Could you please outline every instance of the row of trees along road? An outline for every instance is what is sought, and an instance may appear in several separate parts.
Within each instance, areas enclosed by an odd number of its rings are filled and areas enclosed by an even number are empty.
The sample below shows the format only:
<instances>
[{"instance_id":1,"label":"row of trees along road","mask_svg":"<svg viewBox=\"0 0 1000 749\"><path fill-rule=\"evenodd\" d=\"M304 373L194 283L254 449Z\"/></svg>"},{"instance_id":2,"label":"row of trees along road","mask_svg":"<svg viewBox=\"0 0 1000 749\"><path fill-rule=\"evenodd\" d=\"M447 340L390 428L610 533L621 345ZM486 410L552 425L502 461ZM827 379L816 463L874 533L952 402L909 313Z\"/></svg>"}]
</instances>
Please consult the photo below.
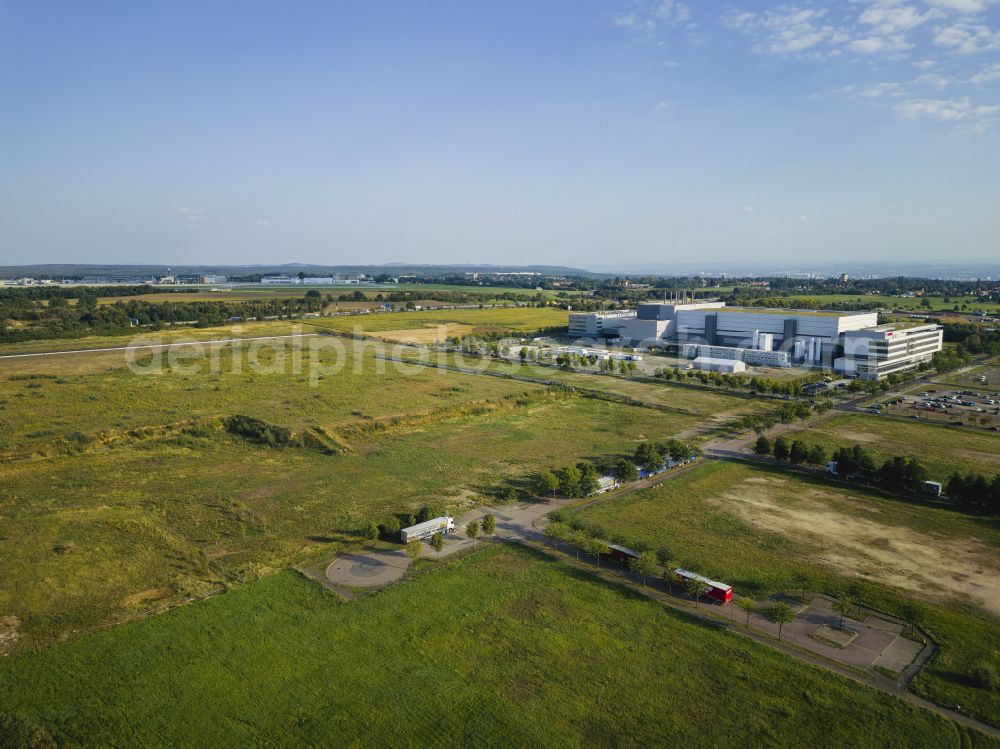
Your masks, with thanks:
<instances>
[{"instance_id":1,"label":"row of trees along road","mask_svg":"<svg viewBox=\"0 0 1000 749\"><path fill-rule=\"evenodd\" d=\"M903 491L915 494L921 493L925 482L929 480L929 470L915 457L893 456L880 463L872 452L859 445L839 447L832 455L839 476L877 484L896 492ZM945 492L949 500L969 511L993 515L1000 514L1000 474L990 477L975 473L963 474L956 472L951 475L945 486ZM772 456L778 460L797 464L826 465L828 458L825 448L818 444L808 444L801 440L793 440L780 436L773 440L762 434L754 445L754 452L761 457Z\"/></svg>"},{"instance_id":2,"label":"row of trees along road","mask_svg":"<svg viewBox=\"0 0 1000 749\"><path fill-rule=\"evenodd\" d=\"M673 439L663 442L647 441L639 444L631 460L623 458L604 461L600 467L586 460L570 467L542 470L535 479L535 491L540 496L554 497L557 493L570 498L590 496L600 488L599 479L602 470L622 482L637 481L639 468L649 471L659 471L668 458L680 462L701 454L700 448L695 444Z\"/></svg>"},{"instance_id":3,"label":"row of trees along road","mask_svg":"<svg viewBox=\"0 0 1000 749\"><path fill-rule=\"evenodd\" d=\"M599 568L602 557L610 554L610 544L602 539L593 537L584 530L574 528L566 522L555 521L546 526L544 533L546 537L559 543L566 543L574 549L578 560L581 552L593 557ZM648 579L656 576L658 571L672 594L674 585L678 583L674 570L678 565L669 562L660 570L660 561L656 553L651 551L643 551L629 562L629 569L641 578L643 587L646 587ZM741 597L736 599L736 605L748 614L746 623L749 627L749 618L751 614L759 611L770 621L778 625L778 638L781 639L783 625L792 621L796 615L793 609L781 600L761 607L750 597ZM705 582L694 579L684 580L681 587L686 594L693 599L697 608L706 592Z\"/></svg>"}]
</instances>

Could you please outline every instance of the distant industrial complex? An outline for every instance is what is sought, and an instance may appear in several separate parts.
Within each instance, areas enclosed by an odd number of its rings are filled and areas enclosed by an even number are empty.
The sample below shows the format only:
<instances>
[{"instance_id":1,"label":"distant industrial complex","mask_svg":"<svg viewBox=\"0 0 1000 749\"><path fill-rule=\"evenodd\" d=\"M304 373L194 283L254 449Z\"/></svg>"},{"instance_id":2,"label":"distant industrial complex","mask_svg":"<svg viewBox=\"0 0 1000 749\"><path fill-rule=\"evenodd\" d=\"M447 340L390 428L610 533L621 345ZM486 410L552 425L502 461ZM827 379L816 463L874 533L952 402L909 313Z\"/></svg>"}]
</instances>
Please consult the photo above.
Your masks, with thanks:
<instances>
[{"instance_id":1,"label":"distant industrial complex","mask_svg":"<svg viewBox=\"0 0 1000 749\"><path fill-rule=\"evenodd\" d=\"M879 324L877 312L850 312L729 307L723 302L641 302L637 309L605 312L570 312L568 334L576 339L607 340L638 347L675 346L680 355L693 360L697 368L727 372L741 372L747 365L780 366L796 365L832 369L844 375L870 380L913 367L930 360L942 347L943 328L935 324Z\"/></svg>"}]
</instances>

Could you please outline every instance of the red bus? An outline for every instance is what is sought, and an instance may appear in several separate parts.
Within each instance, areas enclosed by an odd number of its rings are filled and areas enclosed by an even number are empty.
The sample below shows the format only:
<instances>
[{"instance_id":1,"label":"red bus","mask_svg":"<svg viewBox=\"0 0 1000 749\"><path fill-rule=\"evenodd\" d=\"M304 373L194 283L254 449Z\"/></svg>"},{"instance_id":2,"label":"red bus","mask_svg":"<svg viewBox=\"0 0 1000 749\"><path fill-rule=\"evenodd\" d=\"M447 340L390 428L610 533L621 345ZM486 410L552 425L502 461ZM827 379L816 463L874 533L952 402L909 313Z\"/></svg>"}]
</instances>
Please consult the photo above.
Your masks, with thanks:
<instances>
[{"instance_id":1,"label":"red bus","mask_svg":"<svg viewBox=\"0 0 1000 749\"><path fill-rule=\"evenodd\" d=\"M705 584L704 594L708 597L725 604L730 602L732 598L732 586L711 580L695 573L677 567L674 571L677 581L683 584L691 580L696 580Z\"/></svg>"}]
</instances>

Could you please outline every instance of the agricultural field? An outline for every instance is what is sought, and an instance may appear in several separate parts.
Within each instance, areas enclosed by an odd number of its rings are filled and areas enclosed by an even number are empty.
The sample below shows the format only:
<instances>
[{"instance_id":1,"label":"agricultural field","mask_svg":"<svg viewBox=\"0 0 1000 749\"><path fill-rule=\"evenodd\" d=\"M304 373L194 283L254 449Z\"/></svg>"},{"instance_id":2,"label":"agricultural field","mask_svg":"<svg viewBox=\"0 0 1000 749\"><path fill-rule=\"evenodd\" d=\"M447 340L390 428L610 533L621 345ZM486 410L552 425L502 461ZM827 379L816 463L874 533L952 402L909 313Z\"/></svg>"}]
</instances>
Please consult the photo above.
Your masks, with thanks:
<instances>
[{"instance_id":1,"label":"agricultural field","mask_svg":"<svg viewBox=\"0 0 1000 749\"><path fill-rule=\"evenodd\" d=\"M335 742L347 746L666 746L983 747L996 744L931 713L687 617L657 603L519 547L493 546L419 575L372 596L345 604L323 589L287 571L156 618L111 629L0 662L0 703L11 735L47 735L66 745L107 746L125 743L147 747L310 746Z\"/></svg>"},{"instance_id":2,"label":"agricultural field","mask_svg":"<svg viewBox=\"0 0 1000 749\"><path fill-rule=\"evenodd\" d=\"M963 429L925 423L914 419L903 420L862 414L838 414L824 420L814 428L799 431L789 436L801 439L810 444L821 444L831 452L837 448L857 444L871 451L879 460L898 455L918 458L928 469L933 479L944 482L953 471L967 472L972 471L993 475L1000 472L1000 434L972 428Z\"/></svg>"},{"instance_id":3,"label":"agricultural field","mask_svg":"<svg viewBox=\"0 0 1000 749\"><path fill-rule=\"evenodd\" d=\"M22 374L0 378L0 414L5 461L0 464L0 547L5 561L0 585L0 615L18 617L19 647L41 642L87 627L129 616L158 602L173 601L294 562L330 556L357 542L368 522L428 504L460 511L509 482L527 482L538 470L611 454L630 454L641 440L697 433L702 418L694 413L629 405L511 380L414 367L411 374L396 371L392 363L379 375L378 362L365 352L358 374L351 367L312 381L308 367L300 374L231 373L135 375L123 367L61 375ZM244 414L310 438L300 446L269 448L237 439L222 428L223 417ZM53 357L37 359L35 366L52 366ZM372 342L355 342L367 353ZM701 409L711 409L706 394Z\"/></svg>"},{"instance_id":4,"label":"agricultural field","mask_svg":"<svg viewBox=\"0 0 1000 749\"><path fill-rule=\"evenodd\" d=\"M580 510L571 517L574 523L618 543L656 550L663 558L733 585L737 593L757 595L803 587L835 593L855 581L866 580L870 599L891 612L911 601L920 607L922 624L944 648L913 683L918 692L945 705L961 704L963 709L996 725L1000 724L1000 706L992 693L974 686L969 675L978 663L995 661L1000 650L1000 530L991 519L889 499L867 491L754 464L717 461L657 486Z\"/></svg>"}]
</instances>

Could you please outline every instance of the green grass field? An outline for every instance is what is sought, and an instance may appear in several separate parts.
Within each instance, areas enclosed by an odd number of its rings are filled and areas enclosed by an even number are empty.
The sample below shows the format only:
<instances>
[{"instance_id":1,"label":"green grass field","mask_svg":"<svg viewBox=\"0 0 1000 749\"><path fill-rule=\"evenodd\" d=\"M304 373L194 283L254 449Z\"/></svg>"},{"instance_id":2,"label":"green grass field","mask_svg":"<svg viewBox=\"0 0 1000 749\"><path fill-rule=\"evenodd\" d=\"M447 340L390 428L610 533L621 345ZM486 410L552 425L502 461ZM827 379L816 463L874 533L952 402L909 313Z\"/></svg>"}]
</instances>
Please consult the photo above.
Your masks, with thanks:
<instances>
[{"instance_id":1,"label":"green grass field","mask_svg":"<svg viewBox=\"0 0 1000 749\"><path fill-rule=\"evenodd\" d=\"M1000 312L1000 304L985 302L979 302L970 297L952 296L949 302L945 302L943 297L927 297L929 307L923 306L923 297L914 297L910 298L872 295L818 294L816 295L790 295L790 299L805 301L815 301L822 305L830 305L847 302L867 305L871 309L880 308L910 310L917 313L931 311L953 311L957 304L960 312L970 312L976 310L983 310L990 314Z\"/></svg>"},{"instance_id":2,"label":"green grass field","mask_svg":"<svg viewBox=\"0 0 1000 749\"><path fill-rule=\"evenodd\" d=\"M802 430L792 435L811 444L820 443L830 452L839 447L857 444L869 450L881 460L897 455L917 457L927 467L933 479L944 482L955 470L963 472L976 471L991 475L1000 473L1000 434L981 430L967 429L963 430L926 423L916 420L903 420L857 414L838 414L821 422L815 429Z\"/></svg>"},{"instance_id":3,"label":"green grass field","mask_svg":"<svg viewBox=\"0 0 1000 749\"><path fill-rule=\"evenodd\" d=\"M361 342L327 339L322 342L334 346L319 352L313 366L307 341L303 350L289 344L283 351L284 363L279 367L278 356L266 341L244 346L243 354L234 360L231 347L221 349L214 370L212 354L182 359L181 364L199 371L181 375L171 369L169 355L162 355L160 373L136 374L125 365L125 353L85 354L0 361L0 455L51 455L65 453L70 435L81 435L88 440L79 446L107 441L133 430L190 420L242 413L297 430L315 425L334 430L345 424L448 408L475 401L491 401L522 393L541 392L541 386L414 367L404 371L392 363L375 362L373 347ZM252 371L251 359L266 366L264 371ZM338 373L332 371L339 360L344 366ZM295 357L302 358L297 374ZM259 345L259 355L250 354Z\"/></svg>"},{"instance_id":4,"label":"green grass field","mask_svg":"<svg viewBox=\"0 0 1000 749\"><path fill-rule=\"evenodd\" d=\"M171 327L158 330L135 328L127 335L106 335L64 339L52 339L0 344L0 355L86 349L94 349L153 343L169 343L181 340L198 340L202 341L243 337L285 335L297 332L313 332L299 321L276 321L249 322L224 326L200 328L181 326Z\"/></svg>"},{"instance_id":5,"label":"green grass field","mask_svg":"<svg viewBox=\"0 0 1000 749\"><path fill-rule=\"evenodd\" d=\"M285 564L334 554L374 520L429 504L462 510L509 481L526 482L538 470L606 455L631 453L640 440L698 432L713 395L703 395L697 412L662 411L575 395L529 383L422 368L404 376L391 366L380 376L369 351L358 374L350 367L310 388L308 374L289 374L135 375L120 367L50 379L0 379L0 426L8 458L0 467L0 538L5 570L0 583L0 612L20 618L21 646L43 642L79 629L128 616L155 603L173 600ZM310 448L266 449L237 440L222 432L218 417L240 413L295 430L320 429L343 450L334 456Z\"/></svg>"},{"instance_id":6,"label":"green grass field","mask_svg":"<svg viewBox=\"0 0 1000 749\"><path fill-rule=\"evenodd\" d=\"M341 603L328 592L289 573L275 575L225 595L148 620L94 634L0 663L0 707L24 734L43 729L64 745L165 747L294 746L690 746L959 747L996 745L935 715L667 609L654 602L522 549L495 546L352 603Z\"/></svg>"},{"instance_id":7,"label":"green grass field","mask_svg":"<svg viewBox=\"0 0 1000 749\"><path fill-rule=\"evenodd\" d=\"M281 286L239 285L234 287L236 291L247 293L265 293L274 289L289 290L298 290L300 295L310 288L319 289L323 294L330 293L336 297L342 294L352 294L357 291L363 291L370 299L380 294L384 295L397 291L417 292L428 291L448 291L458 293L474 294L482 297L485 302L494 299L500 294L516 294L533 298L538 295L548 298L555 298L561 294L569 296L579 296L583 292L575 291L560 292L553 290L540 290L516 287L495 287L475 285L468 285L402 283L388 286L376 286L368 284L302 286L298 285Z\"/></svg>"},{"instance_id":8,"label":"green grass field","mask_svg":"<svg viewBox=\"0 0 1000 749\"><path fill-rule=\"evenodd\" d=\"M991 359L991 363L985 365L962 368L954 372L934 377L935 382L951 383L976 392L995 392L1000 391L1000 362ZM986 376L987 384L980 384L979 376Z\"/></svg>"},{"instance_id":9,"label":"green grass field","mask_svg":"<svg viewBox=\"0 0 1000 749\"><path fill-rule=\"evenodd\" d=\"M715 422L739 416L757 409L768 408L758 400L658 382L650 382L629 377L579 372L546 366L449 355L440 360L451 366L466 367L489 373L532 378L556 385L567 386L589 391L597 390L673 410L683 414L705 417ZM416 358L412 352L405 350L398 353L405 359ZM438 361L440 357L436 353L431 361Z\"/></svg>"},{"instance_id":10,"label":"green grass field","mask_svg":"<svg viewBox=\"0 0 1000 749\"><path fill-rule=\"evenodd\" d=\"M287 334L293 332L316 332L322 328L350 334L359 329L363 332L426 328L453 323L470 326L472 333L498 332L515 334L568 325L567 311L546 307L508 307L504 308L433 310L308 318L292 321L255 321L208 328L178 326L160 330L134 329L127 335L109 335L0 344L0 355L125 346L133 342L167 343L183 339L209 340L242 336L246 337Z\"/></svg>"},{"instance_id":11,"label":"green grass field","mask_svg":"<svg viewBox=\"0 0 1000 749\"><path fill-rule=\"evenodd\" d=\"M991 520L884 498L866 491L751 464L721 462L709 464L656 487L583 509L573 516L574 522L613 541L657 550L662 557L733 585L737 593L756 595L802 587L795 575L804 574L809 588L835 593L856 579L867 579L876 585L871 595L890 611L907 601L919 602L923 624L943 644L943 651L914 682L917 692L948 705L961 704L963 708L1000 726L1000 706L994 694L972 685L970 675L974 666L984 660L1000 667L1000 615L996 600L1000 584L1000 560L995 553L1000 543L1000 528Z\"/></svg>"},{"instance_id":12,"label":"green grass field","mask_svg":"<svg viewBox=\"0 0 1000 749\"><path fill-rule=\"evenodd\" d=\"M568 324L568 313L564 310L548 307L511 307L505 308L434 310L323 318L310 318L309 322L312 326L350 333L358 329L364 332L378 332L392 330L426 328L453 323L470 326L484 332L489 331L517 333L556 327L566 328Z\"/></svg>"}]
</instances>

